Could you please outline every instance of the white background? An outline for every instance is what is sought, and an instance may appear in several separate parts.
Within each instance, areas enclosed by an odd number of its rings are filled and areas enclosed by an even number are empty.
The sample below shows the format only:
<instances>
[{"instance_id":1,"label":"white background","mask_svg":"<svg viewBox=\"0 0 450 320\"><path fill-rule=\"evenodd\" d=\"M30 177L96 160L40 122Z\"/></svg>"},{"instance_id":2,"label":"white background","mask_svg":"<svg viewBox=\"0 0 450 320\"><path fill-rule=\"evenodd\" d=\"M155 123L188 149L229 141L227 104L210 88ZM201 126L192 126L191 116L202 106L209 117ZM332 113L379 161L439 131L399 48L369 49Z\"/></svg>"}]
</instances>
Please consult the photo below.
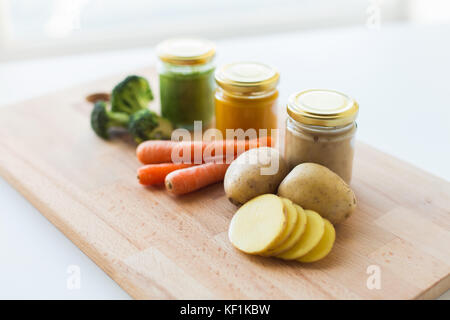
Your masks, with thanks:
<instances>
[{"instance_id":1,"label":"white background","mask_svg":"<svg viewBox=\"0 0 450 320\"><path fill-rule=\"evenodd\" d=\"M307 88L328 88L340 90L351 95L360 103L361 111L358 119L359 129L357 135L359 139L443 178L450 182L450 114L449 89L450 25L394 24L384 23L379 31L369 30L363 26L281 33L219 40L220 36L210 38L218 43L218 64L238 60L258 60L276 66L281 72L280 100L283 104L291 92ZM57 299L86 298L127 299L128 295L9 185L0 178L0 298L52 298ZM0 107L107 75L147 66L155 62L152 46L140 48L58 57L4 62L0 64ZM67 290L67 268L71 265L81 266L81 290Z\"/></svg>"},{"instance_id":2,"label":"white background","mask_svg":"<svg viewBox=\"0 0 450 320\"><path fill-rule=\"evenodd\" d=\"M381 9L380 16L384 22L399 21L410 21L416 23L435 23L450 22L450 2L446 0L260 0L126 0L0 0L0 60L26 58L74 53L81 53L112 49L150 46L167 37L190 35L194 35L212 38L223 38L318 28L329 28L354 25L364 25L369 15L374 13L374 7Z\"/></svg>"}]
</instances>

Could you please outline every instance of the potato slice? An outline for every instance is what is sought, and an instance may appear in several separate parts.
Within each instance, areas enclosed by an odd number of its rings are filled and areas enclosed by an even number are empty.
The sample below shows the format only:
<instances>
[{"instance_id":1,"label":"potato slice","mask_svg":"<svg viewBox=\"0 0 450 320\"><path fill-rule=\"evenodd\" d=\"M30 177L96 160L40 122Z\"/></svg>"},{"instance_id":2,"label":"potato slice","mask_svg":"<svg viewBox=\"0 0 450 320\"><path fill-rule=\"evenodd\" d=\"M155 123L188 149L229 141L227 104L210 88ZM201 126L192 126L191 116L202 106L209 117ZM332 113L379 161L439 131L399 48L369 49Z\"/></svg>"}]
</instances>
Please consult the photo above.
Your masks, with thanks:
<instances>
[{"instance_id":1,"label":"potato slice","mask_svg":"<svg viewBox=\"0 0 450 320\"><path fill-rule=\"evenodd\" d=\"M294 205L291 200L284 198L280 198L282 199L286 215L287 215L287 223L282 235L280 236L279 240L272 244L267 251L264 252L260 255L267 256L272 255L274 250L287 240L292 233L297 222L298 216L297 210L295 209Z\"/></svg>"},{"instance_id":2,"label":"potato slice","mask_svg":"<svg viewBox=\"0 0 450 320\"><path fill-rule=\"evenodd\" d=\"M285 252L277 256L287 260L293 260L298 258L306 254L314 248L318 244L322 237L324 233L324 228L325 223L321 216L317 213L313 211L309 210L305 210L307 217L307 222L305 230L303 234L300 238L298 242L290 249Z\"/></svg>"},{"instance_id":3,"label":"potato slice","mask_svg":"<svg viewBox=\"0 0 450 320\"><path fill-rule=\"evenodd\" d=\"M307 221L307 217L305 211L299 205L293 204L298 216L296 226L295 224L294 229L288 239L279 246L273 250L272 255L276 256L288 250L294 246L298 241L303 234L305 230Z\"/></svg>"},{"instance_id":4,"label":"potato slice","mask_svg":"<svg viewBox=\"0 0 450 320\"><path fill-rule=\"evenodd\" d=\"M314 262L324 258L331 250L335 241L335 230L331 222L326 219L324 219L325 226L324 233L319 243L309 252L305 255L297 259L298 261L303 262Z\"/></svg>"},{"instance_id":5,"label":"potato slice","mask_svg":"<svg viewBox=\"0 0 450 320\"><path fill-rule=\"evenodd\" d=\"M277 196L272 194L266 194L257 197L249 201L239 208L233 217L230 224L229 231L229 239L236 248L244 252L251 254L258 254L266 250L279 241L282 236L287 223L287 218L284 209L283 201Z\"/></svg>"}]
</instances>

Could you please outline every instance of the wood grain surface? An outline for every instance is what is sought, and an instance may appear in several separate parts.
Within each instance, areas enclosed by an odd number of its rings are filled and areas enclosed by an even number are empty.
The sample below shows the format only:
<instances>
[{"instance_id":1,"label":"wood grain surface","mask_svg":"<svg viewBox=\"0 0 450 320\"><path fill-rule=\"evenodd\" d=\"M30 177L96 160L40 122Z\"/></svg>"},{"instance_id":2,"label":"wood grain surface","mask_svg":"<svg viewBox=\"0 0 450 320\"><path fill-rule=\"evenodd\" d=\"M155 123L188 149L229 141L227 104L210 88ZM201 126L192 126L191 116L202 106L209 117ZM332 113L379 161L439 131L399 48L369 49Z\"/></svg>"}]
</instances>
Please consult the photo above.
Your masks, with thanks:
<instances>
[{"instance_id":1,"label":"wood grain surface","mask_svg":"<svg viewBox=\"0 0 450 320\"><path fill-rule=\"evenodd\" d=\"M337 241L330 255L322 261L310 265L246 255L234 250L227 238L228 225L236 208L226 200L222 185L218 184L183 197L172 197L161 187L144 188L136 181L136 170L139 164L135 157L135 146L124 137L108 142L98 139L89 127L89 114L92 106L82 98L89 93L111 89L123 74L0 109L0 174L16 188L56 226L126 291L134 298L169 299L400 299L435 298L450 288L450 183L358 142L352 186L358 199L358 208L351 218L337 227ZM380 271L380 288L367 287L372 268ZM150 77L155 93L157 86L154 70L150 68L139 73ZM158 109L157 101L150 107Z\"/></svg>"}]
</instances>

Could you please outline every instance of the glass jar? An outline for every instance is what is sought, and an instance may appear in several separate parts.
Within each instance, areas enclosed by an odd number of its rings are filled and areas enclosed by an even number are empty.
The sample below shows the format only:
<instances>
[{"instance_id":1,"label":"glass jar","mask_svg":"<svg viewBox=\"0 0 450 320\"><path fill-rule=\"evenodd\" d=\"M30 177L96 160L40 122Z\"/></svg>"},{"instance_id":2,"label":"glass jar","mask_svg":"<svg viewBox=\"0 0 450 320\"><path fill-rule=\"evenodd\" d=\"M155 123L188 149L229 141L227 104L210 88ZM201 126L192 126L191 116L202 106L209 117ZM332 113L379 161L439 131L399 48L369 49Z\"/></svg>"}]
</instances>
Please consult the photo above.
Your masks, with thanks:
<instances>
[{"instance_id":1,"label":"glass jar","mask_svg":"<svg viewBox=\"0 0 450 320\"><path fill-rule=\"evenodd\" d=\"M291 169L299 164L307 162L317 163L325 166L340 176L345 182L350 183L351 179L354 153L354 139L357 127L355 120L358 113L359 106L353 99L341 93L330 90L309 90L291 95L287 108L288 117L286 125L285 144L285 157Z\"/></svg>"},{"instance_id":2,"label":"glass jar","mask_svg":"<svg viewBox=\"0 0 450 320\"><path fill-rule=\"evenodd\" d=\"M260 63L248 62L240 62L226 65L217 70L215 77L218 87L215 93L215 106L216 128L220 130L225 137L227 129L242 129L245 131L249 129L255 129L258 137L261 129L267 130L263 135L271 135L271 129L277 128L277 118L276 114L277 108L278 94L277 85L279 81L279 74L274 68Z\"/></svg>"},{"instance_id":3,"label":"glass jar","mask_svg":"<svg viewBox=\"0 0 450 320\"><path fill-rule=\"evenodd\" d=\"M194 126L194 121L202 121L203 127L208 127L211 123L214 112L214 91L215 87L214 78L214 68L213 60L215 53L215 48L214 44L208 41L199 39L172 39L159 44L157 48L157 53L160 59L158 67L160 86L161 114L172 122L175 127L193 130Z\"/></svg>"}]
</instances>

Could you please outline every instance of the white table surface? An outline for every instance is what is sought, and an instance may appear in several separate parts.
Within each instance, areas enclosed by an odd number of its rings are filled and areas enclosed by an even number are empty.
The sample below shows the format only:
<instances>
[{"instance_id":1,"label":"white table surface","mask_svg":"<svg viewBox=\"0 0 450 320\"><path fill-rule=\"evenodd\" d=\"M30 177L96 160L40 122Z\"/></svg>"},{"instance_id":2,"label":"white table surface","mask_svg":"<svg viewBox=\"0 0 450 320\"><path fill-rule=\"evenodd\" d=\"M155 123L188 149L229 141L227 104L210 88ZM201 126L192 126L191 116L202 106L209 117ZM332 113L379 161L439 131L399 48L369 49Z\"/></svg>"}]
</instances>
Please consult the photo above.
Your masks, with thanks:
<instances>
[{"instance_id":1,"label":"white table surface","mask_svg":"<svg viewBox=\"0 0 450 320\"><path fill-rule=\"evenodd\" d=\"M289 94L300 89L315 88L330 88L339 90L352 96L360 103L359 128L357 135L359 139L445 179L450 181L450 82L448 77L450 73L450 25L432 26L400 25L382 25L380 32L361 27L329 30L297 32L217 41L218 47L217 64L239 60L257 60L276 66L281 74L281 102L285 103ZM55 299L130 299L126 293L16 191L0 177L0 298ZM0 63L0 107L101 77L150 65L155 62L154 52L152 48L137 49L27 61ZM69 275L66 269L71 265L79 266L81 273L81 289L69 290L66 284ZM450 299L448 290L441 298Z\"/></svg>"}]
</instances>

